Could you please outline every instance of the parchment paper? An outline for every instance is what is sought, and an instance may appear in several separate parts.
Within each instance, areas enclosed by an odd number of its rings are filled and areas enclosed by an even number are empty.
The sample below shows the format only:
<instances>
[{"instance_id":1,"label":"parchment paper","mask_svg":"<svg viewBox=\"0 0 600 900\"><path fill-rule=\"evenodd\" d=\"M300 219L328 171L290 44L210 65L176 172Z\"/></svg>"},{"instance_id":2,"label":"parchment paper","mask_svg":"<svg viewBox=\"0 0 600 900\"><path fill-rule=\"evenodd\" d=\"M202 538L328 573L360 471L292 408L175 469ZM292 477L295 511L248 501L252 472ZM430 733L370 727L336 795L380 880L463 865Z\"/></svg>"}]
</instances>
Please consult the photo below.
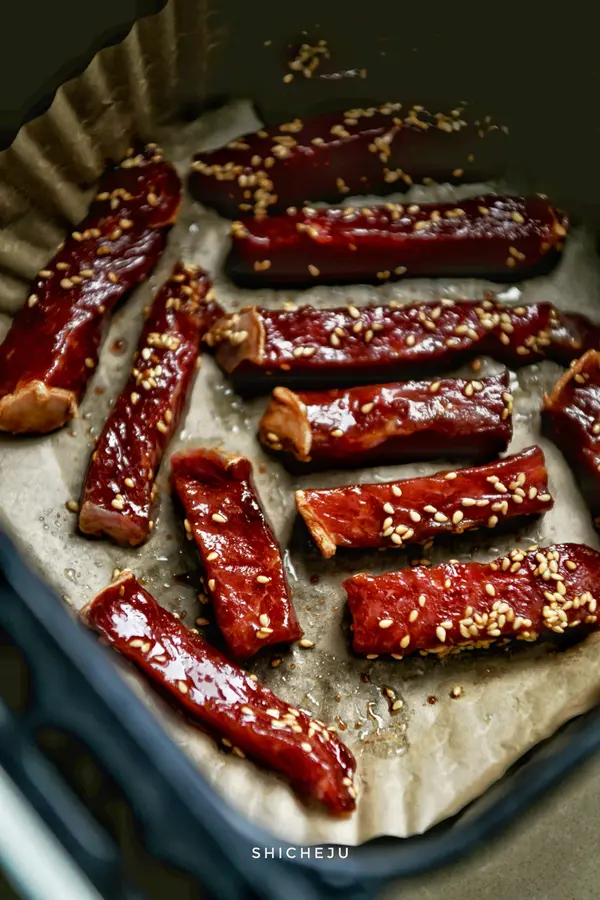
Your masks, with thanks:
<instances>
[{"instance_id":1,"label":"parchment paper","mask_svg":"<svg viewBox=\"0 0 600 900\"><path fill-rule=\"evenodd\" d=\"M180 719L131 668L113 656L124 676L211 782L246 815L290 841L357 843L381 834L404 836L424 830L474 799L526 751L568 719L592 706L600 696L600 659L597 635L564 652L546 645L436 659L366 661L351 654L342 579L354 571L382 572L409 564L406 550L324 560L294 526L293 489L422 475L442 468L447 461L292 478L263 453L254 435L267 399L241 402L211 358L205 357L194 387L189 412L170 451L202 443L249 455L254 464L257 488L285 552L285 562L301 624L316 647L292 650L273 668L274 652L250 665L280 695L326 722L334 722L357 757L360 798L355 816L340 823L298 801L287 785L275 776L218 749L212 740ZM146 547L126 551L102 541L89 541L76 532L76 517L64 507L69 498L78 498L89 455L112 402L125 380L142 322L142 311L178 256L211 270L220 302L229 310L251 302L277 306L287 301L325 305L462 297L477 298L495 286L482 281L418 280L372 287L316 288L306 291L241 291L226 281L220 268L227 245L228 223L188 198L158 270L116 315L78 419L54 435L41 438L0 437L0 522L36 569L77 609L110 580L113 568L130 567L166 607L178 611L189 627L199 615L211 618L210 607L198 605L194 590L180 579L196 567L195 550L184 539L167 490L168 459L158 475L161 492L157 526ZM558 501L553 510L520 535L470 534L426 555L436 563L450 558L490 560L513 547L573 540L599 547L585 504L560 453L539 435L539 409L543 390L550 388L562 370L546 362L512 375L515 404L515 432L509 453L539 441L547 456L551 489ZM502 296L517 303L545 299L599 319L600 271L589 236L579 229L569 238L562 263L551 275L505 291ZM192 150L216 146L259 125L248 103L238 103L189 125L170 128L156 135L184 175ZM9 281L2 281L4 310L13 309L25 288L27 223L44 222L44 213L34 210L17 215L18 224L3 233L3 260L15 259ZM460 199L468 192L441 187L412 189L409 201ZM46 259L39 248L60 239L60 228L49 223L38 248L33 270ZM74 188L69 216L74 221L85 206L85 194ZM392 714L386 688L405 704ZM450 697L453 686L464 689L460 699ZM0 330L2 336L10 319L4 314ZM484 360L484 373L499 367ZM472 195L489 185L469 188Z\"/></svg>"}]
</instances>

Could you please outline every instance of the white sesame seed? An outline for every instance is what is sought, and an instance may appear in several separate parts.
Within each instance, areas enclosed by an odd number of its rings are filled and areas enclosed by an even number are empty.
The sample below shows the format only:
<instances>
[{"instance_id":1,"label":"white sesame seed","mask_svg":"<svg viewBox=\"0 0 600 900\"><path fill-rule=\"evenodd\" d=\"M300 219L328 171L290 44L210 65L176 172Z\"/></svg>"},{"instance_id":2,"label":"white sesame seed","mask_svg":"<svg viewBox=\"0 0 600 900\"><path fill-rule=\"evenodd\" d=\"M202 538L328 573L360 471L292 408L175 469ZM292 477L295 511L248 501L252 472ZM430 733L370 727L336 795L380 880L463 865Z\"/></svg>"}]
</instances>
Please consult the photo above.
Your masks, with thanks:
<instances>
[{"instance_id":1,"label":"white sesame seed","mask_svg":"<svg viewBox=\"0 0 600 900\"><path fill-rule=\"evenodd\" d=\"M310 648L314 647L314 642L308 639L304 638L299 641L299 646L303 648Z\"/></svg>"},{"instance_id":2,"label":"white sesame seed","mask_svg":"<svg viewBox=\"0 0 600 900\"><path fill-rule=\"evenodd\" d=\"M211 517L214 522L221 523L225 523L228 521L226 516L224 514L220 513L214 513Z\"/></svg>"},{"instance_id":3,"label":"white sesame seed","mask_svg":"<svg viewBox=\"0 0 600 900\"><path fill-rule=\"evenodd\" d=\"M391 619L384 619L379 621L379 627L383 629L386 629L393 625L393 620Z\"/></svg>"},{"instance_id":4,"label":"white sesame seed","mask_svg":"<svg viewBox=\"0 0 600 900\"><path fill-rule=\"evenodd\" d=\"M392 711L396 711L402 708L404 704L402 700L398 699L392 705Z\"/></svg>"},{"instance_id":5,"label":"white sesame seed","mask_svg":"<svg viewBox=\"0 0 600 900\"><path fill-rule=\"evenodd\" d=\"M186 682L180 680L177 684L179 691L183 694L187 694L189 690L188 686Z\"/></svg>"},{"instance_id":6,"label":"white sesame seed","mask_svg":"<svg viewBox=\"0 0 600 900\"><path fill-rule=\"evenodd\" d=\"M256 578L256 582L263 584L268 584L271 580L271 578L267 576L262 575L258 575ZM264 624L268 624L268 621L267 623Z\"/></svg>"},{"instance_id":7,"label":"white sesame seed","mask_svg":"<svg viewBox=\"0 0 600 900\"><path fill-rule=\"evenodd\" d=\"M259 621L260 625L267 627L270 625L270 619L268 615L264 613L259 616Z\"/></svg>"},{"instance_id":8,"label":"white sesame seed","mask_svg":"<svg viewBox=\"0 0 600 900\"><path fill-rule=\"evenodd\" d=\"M405 649L409 646L410 642L410 635L407 634L402 638L400 642L400 648Z\"/></svg>"},{"instance_id":9,"label":"white sesame seed","mask_svg":"<svg viewBox=\"0 0 600 900\"><path fill-rule=\"evenodd\" d=\"M418 603L421 608L425 606L426 600L426 595L422 594L421 594L418 599Z\"/></svg>"},{"instance_id":10,"label":"white sesame seed","mask_svg":"<svg viewBox=\"0 0 600 900\"><path fill-rule=\"evenodd\" d=\"M490 596L493 597L497 594L496 593L494 586L490 583L486 583L485 588L486 593Z\"/></svg>"},{"instance_id":11,"label":"white sesame seed","mask_svg":"<svg viewBox=\"0 0 600 900\"><path fill-rule=\"evenodd\" d=\"M464 517L464 513L460 510L456 510L452 517L452 523L456 525L460 523L463 519Z\"/></svg>"},{"instance_id":12,"label":"white sesame seed","mask_svg":"<svg viewBox=\"0 0 600 900\"><path fill-rule=\"evenodd\" d=\"M418 617L418 609L414 608L409 615L409 622L415 622Z\"/></svg>"},{"instance_id":13,"label":"white sesame seed","mask_svg":"<svg viewBox=\"0 0 600 900\"><path fill-rule=\"evenodd\" d=\"M401 497L402 496L402 492L401 488L397 485L393 484L391 489L393 494L397 497Z\"/></svg>"},{"instance_id":14,"label":"white sesame seed","mask_svg":"<svg viewBox=\"0 0 600 900\"><path fill-rule=\"evenodd\" d=\"M442 642L445 642L446 638L446 632L444 628L440 626L437 626L436 631L436 635L438 639Z\"/></svg>"},{"instance_id":15,"label":"white sesame seed","mask_svg":"<svg viewBox=\"0 0 600 900\"><path fill-rule=\"evenodd\" d=\"M218 557L218 553L214 551L212 551L207 555L206 560L209 561L213 561L217 559Z\"/></svg>"}]
</instances>

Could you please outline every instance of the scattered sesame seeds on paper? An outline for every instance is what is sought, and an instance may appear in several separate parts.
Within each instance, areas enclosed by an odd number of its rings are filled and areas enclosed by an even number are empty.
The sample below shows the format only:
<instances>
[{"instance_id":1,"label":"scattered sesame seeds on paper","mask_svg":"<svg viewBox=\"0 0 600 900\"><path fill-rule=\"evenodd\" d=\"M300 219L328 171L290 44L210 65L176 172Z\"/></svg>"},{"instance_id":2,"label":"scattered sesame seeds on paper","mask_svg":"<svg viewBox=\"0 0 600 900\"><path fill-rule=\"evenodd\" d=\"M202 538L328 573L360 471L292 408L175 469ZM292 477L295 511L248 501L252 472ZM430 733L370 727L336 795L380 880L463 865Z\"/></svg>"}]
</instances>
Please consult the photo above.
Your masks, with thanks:
<instances>
[{"instance_id":1,"label":"scattered sesame seeds on paper","mask_svg":"<svg viewBox=\"0 0 600 900\"><path fill-rule=\"evenodd\" d=\"M301 804L283 781L242 759L218 749L216 743L173 713L148 685L115 656L115 663L145 703L155 710L177 742L226 798L252 819L291 841L357 843L381 834L404 836L421 832L471 801L537 742L596 701L600 688L600 659L596 634L566 652L529 644L506 653L499 651L436 659L360 659L351 654L342 580L357 570L378 573L409 564L405 550L325 560L295 528L294 489L394 479L432 473L444 467L445 461L291 477L280 464L264 455L255 433L268 398L241 402L211 358L203 356L188 413L169 452L203 443L246 455L253 461L258 491L280 541L305 639L289 653L271 653L249 666L280 695L323 721L334 723L358 759L359 804L354 817L340 822ZM79 496L94 436L100 432L110 406L125 381L142 323L142 311L177 259L205 266L212 273L219 302L229 311L251 303L284 308L285 303L331 306L448 297L477 298L498 287L482 281L411 280L378 286L318 287L305 291L246 291L233 287L221 273L231 223L187 199L157 270L114 318L79 418L52 436L22 440L0 436L0 522L32 564L77 609L110 580L114 568L131 567L152 593L191 627L212 619L210 605L199 605L193 589L175 578L196 568L195 551L173 509L168 489L168 459L159 473L160 505L155 530L145 547L128 551L103 541L90 541L76 532L76 515L65 505ZM516 429L508 453L539 442L546 455L555 508L517 535L488 533L464 535L443 548L422 553L436 564L447 558L492 560L510 549L570 540L599 546L586 506L558 449L539 435L542 392L552 387L561 369L547 362L511 375ZM574 229L556 272L503 292L508 302L550 301L600 321L600 271L590 236ZM217 146L259 125L248 104L239 103L157 136L184 176L193 151ZM473 185L465 192L445 186L413 188L402 202L451 201L490 190L490 186ZM484 362L479 376L498 370L494 363ZM125 342L117 355L116 340ZM1 318L0 336L8 319Z\"/></svg>"}]
</instances>

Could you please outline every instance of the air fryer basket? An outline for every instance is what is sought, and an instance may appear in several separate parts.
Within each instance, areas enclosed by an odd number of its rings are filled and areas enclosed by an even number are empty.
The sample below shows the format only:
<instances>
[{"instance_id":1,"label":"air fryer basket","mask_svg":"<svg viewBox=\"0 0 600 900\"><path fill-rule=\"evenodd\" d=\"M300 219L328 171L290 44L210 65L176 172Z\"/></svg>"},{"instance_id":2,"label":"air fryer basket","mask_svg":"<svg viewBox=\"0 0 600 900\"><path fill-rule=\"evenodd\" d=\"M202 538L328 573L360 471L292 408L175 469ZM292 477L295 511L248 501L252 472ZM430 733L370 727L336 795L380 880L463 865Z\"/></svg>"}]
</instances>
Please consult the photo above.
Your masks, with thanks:
<instances>
[{"instance_id":1,"label":"air fryer basket","mask_svg":"<svg viewBox=\"0 0 600 900\"><path fill-rule=\"evenodd\" d=\"M22 654L29 681L28 695L12 705L0 700L0 764L7 770L102 895L114 899L144 896L124 876L119 846L59 773L40 735L51 726L80 739L130 804L147 850L153 856L193 876L223 900L260 896L270 898L370 897L388 882L429 870L476 849L599 747L600 743L600 707L576 719L535 750L461 814L418 837L399 839L380 838L349 850L344 860L324 847L321 858L307 857L240 816L213 790L119 677L107 652L73 620L60 600L26 565L6 536L0 536L0 655ZM469 8L389 5L370 16L341 2L304 2L301 9L267 0L251 7L224 0L213 9L201 7L214 32L214 41L203 47L195 71L177 73L180 89L178 112L192 118L199 110L240 94L252 97L266 121L390 97L444 104L467 98L481 117L489 113L508 124L513 135L503 162L516 180L534 189L543 189L576 216L596 221L600 181L596 171L597 128L586 101L600 75L592 73L593 48L586 52L587 33L577 33L577 44L569 43L570 22L527 22L524 10L503 8L502 17L484 32L480 7ZM290 88L283 81L284 68L273 66L273 54L284 59L285 45L303 35L329 40L334 68L341 72L365 68L368 76L305 81ZM274 848L273 858L252 858L252 847ZM89 60L78 60L64 75L69 78ZM152 12L158 4L148 3L142 12Z\"/></svg>"}]
</instances>

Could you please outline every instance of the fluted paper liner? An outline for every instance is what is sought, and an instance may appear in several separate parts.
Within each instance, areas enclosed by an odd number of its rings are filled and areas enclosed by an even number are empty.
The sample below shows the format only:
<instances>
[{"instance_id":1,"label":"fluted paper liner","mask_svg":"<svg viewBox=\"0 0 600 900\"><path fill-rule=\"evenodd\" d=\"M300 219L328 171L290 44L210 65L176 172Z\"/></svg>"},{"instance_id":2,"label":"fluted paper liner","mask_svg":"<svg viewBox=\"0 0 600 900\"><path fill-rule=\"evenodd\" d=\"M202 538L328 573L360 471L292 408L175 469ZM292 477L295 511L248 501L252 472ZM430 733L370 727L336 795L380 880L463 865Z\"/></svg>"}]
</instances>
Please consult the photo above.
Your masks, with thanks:
<instances>
[{"instance_id":1,"label":"fluted paper liner","mask_svg":"<svg viewBox=\"0 0 600 900\"><path fill-rule=\"evenodd\" d=\"M269 665L274 653L249 667L285 698L337 727L357 757L360 797L357 811L349 820L334 821L319 809L305 807L282 780L250 763L219 750L214 741L178 717L131 668L115 657L115 664L204 774L244 814L291 841L357 843L381 834L404 836L427 829L474 799L530 748L571 717L594 705L600 694L600 658L597 635L566 651L526 645L513 651L410 660L361 660L350 653L342 581L353 569L377 572L407 565L405 551L365 554L351 564L340 554L328 562L291 534L294 520L293 488L423 475L444 467L445 461L293 478L263 454L255 436L266 399L241 402L211 358L204 358L193 392L190 410L170 451L201 443L248 455L254 464L257 487L283 547L298 615L314 649L293 648L276 668ZM214 24L204 3L171 2L161 14L138 23L122 44L100 52L82 75L61 88L48 112L22 129L12 148L0 155L0 310L14 312L27 296L27 282L47 260L69 225L84 216L92 187L107 157L118 158L136 135L160 141L183 175L193 150L220 144L259 125L248 103L239 102L190 124L161 128L159 122L193 92L202 97ZM173 578L195 568L195 554L174 514L168 490L168 460L159 472L160 514L150 542L139 550L125 550L77 534L75 516L64 508L68 499L78 497L93 441L126 377L142 323L142 310L177 258L203 265L213 273L219 300L228 310L250 302L278 306L285 300L326 305L462 296L476 298L492 286L482 281L405 281L400 285L249 292L234 288L220 273L227 242L228 223L188 198L155 274L116 315L78 419L54 435L38 438L0 437L0 522L36 569L78 609L110 580L113 568L130 567L166 607L177 610L190 628L198 615L211 617L210 607L199 607L192 590ZM456 539L452 548L427 554L437 563L450 557L492 559L515 546L573 540L599 547L584 502L560 453L539 435L541 392L551 387L561 371L548 362L514 374L515 430L511 453L538 441L546 453L552 490L558 501L554 509L519 536L473 535ZM516 301L548 300L595 317L600 278L591 240L582 233L572 235L558 270L505 293ZM459 198L465 195L447 187L412 189L410 200ZM392 714L385 687L405 704ZM464 690L460 700L450 696L456 684Z\"/></svg>"}]
</instances>

